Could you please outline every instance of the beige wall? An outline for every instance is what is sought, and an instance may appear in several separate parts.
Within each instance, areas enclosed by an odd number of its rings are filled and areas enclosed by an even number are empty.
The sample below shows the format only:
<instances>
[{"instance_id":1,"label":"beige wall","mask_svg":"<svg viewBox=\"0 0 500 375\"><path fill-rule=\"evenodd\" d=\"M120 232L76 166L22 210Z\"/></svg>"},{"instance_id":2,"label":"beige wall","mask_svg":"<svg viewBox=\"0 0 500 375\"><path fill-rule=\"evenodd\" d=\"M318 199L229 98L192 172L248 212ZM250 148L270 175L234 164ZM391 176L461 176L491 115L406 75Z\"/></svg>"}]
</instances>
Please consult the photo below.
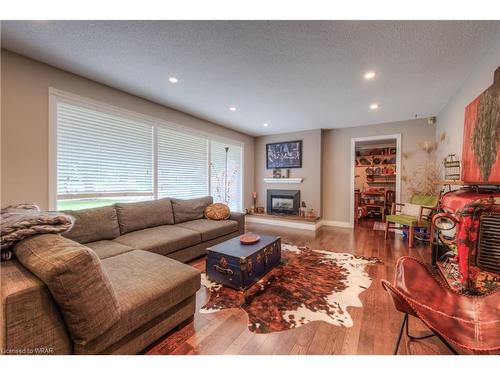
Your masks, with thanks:
<instances>
[{"instance_id":1,"label":"beige wall","mask_svg":"<svg viewBox=\"0 0 500 375\"><path fill-rule=\"evenodd\" d=\"M406 166L408 172L427 161L427 154L419 148L419 144L424 141L433 141L435 137L435 126L428 125L426 119L404 121L341 129L324 130L323 135L323 199L322 203L323 211L323 219L348 224L350 217L350 196L351 160L350 150L352 138L371 136L378 136L394 134L401 134L401 152L409 155L408 160L402 160L402 164ZM401 200L405 202L407 198L405 182L402 182L401 193Z\"/></svg>"},{"instance_id":2,"label":"beige wall","mask_svg":"<svg viewBox=\"0 0 500 375\"><path fill-rule=\"evenodd\" d=\"M257 202L258 206L266 207L266 189L280 189L301 190L301 200L305 202L308 209L313 208L317 214L321 214L321 193L322 131L318 129L316 130L281 134L257 137L255 141L255 184L258 197ZM268 184L263 181L264 177L272 177L272 169L266 169L266 144L269 143L302 140L303 142L303 153L302 168L298 168L290 169L290 177L300 177L305 178L301 184Z\"/></svg>"},{"instance_id":3,"label":"beige wall","mask_svg":"<svg viewBox=\"0 0 500 375\"><path fill-rule=\"evenodd\" d=\"M244 205L248 208L251 204L251 193L254 189L254 138L155 103L143 99L33 60L21 56L5 50L1 50L1 163L2 170L1 181L1 206L23 202L35 202L43 208L48 208L48 89L52 87L119 107L210 133L214 136L229 138L244 143L244 170L243 183Z\"/></svg>"},{"instance_id":4,"label":"beige wall","mask_svg":"<svg viewBox=\"0 0 500 375\"><path fill-rule=\"evenodd\" d=\"M457 155L461 161L463 138L463 134L465 107L493 83L493 78L494 72L500 65L500 33L499 31L498 41L488 54L479 61L475 68L466 81L450 100L437 116L437 122L436 137L439 138L444 131L446 139L442 145L438 148L438 157L441 161L448 154L453 153Z\"/></svg>"}]
</instances>

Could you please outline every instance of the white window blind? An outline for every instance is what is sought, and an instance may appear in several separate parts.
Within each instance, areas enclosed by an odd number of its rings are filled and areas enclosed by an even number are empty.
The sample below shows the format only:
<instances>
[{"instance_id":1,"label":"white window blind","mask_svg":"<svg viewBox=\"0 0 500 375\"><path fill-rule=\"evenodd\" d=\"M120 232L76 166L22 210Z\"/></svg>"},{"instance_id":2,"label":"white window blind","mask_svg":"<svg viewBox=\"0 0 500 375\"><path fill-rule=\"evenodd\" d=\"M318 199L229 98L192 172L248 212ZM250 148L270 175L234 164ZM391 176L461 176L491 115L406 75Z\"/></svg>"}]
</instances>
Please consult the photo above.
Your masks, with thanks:
<instances>
[{"instance_id":1,"label":"white window blind","mask_svg":"<svg viewBox=\"0 0 500 375\"><path fill-rule=\"evenodd\" d=\"M242 147L215 141L211 141L210 147L211 171L211 194L214 198L214 202L223 202L229 205L232 211L241 211L241 190L242 154ZM226 168L226 147L228 147L227 156L227 171Z\"/></svg>"},{"instance_id":2,"label":"white window blind","mask_svg":"<svg viewBox=\"0 0 500 375\"><path fill-rule=\"evenodd\" d=\"M157 139L158 149L157 153L158 161L158 197L165 197L188 198L204 196L209 195L208 186L208 142L206 138L198 137L161 127L157 127Z\"/></svg>"},{"instance_id":3,"label":"white window blind","mask_svg":"<svg viewBox=\"0 0 500 375\"><path fill-rule=\"evenodd\" d=\"M57 187L58 199L98 197L153 196L153 155L152 126L129 118L116 115L79 105L75 105L58 100L57 107Z\"/></svg>"},{"instance_id":4,"label":"white window blind","mask_svg":"<svg viewBox=\"0 0 500 375\"><path fill-rule=\"evenodd\" d=\"M57 149L57 209L80 209L108 205L114 203L168 197L189 198L212 195L216 202L225 202L234 210L241 210L241 195L242 147L211 140L207 136L190 134L176 128L163 124L156 124L154 119L144 119L116 109L108 109L98 104L57 96L55 110ZM226 176L226 147L228 147Z\"/></svg>"}]
</instances>

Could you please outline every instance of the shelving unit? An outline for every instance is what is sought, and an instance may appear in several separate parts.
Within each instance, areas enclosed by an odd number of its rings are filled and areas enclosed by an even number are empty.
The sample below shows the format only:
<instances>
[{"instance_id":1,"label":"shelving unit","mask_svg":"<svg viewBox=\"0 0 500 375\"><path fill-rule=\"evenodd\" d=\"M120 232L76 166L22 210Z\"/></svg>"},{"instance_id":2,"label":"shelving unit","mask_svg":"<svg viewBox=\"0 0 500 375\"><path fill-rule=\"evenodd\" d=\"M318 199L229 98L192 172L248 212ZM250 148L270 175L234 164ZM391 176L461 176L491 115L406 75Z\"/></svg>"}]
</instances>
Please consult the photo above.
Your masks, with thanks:
<instances>
[{"instance_id":1,"label":"shelving unit","mask_svg":"<svg viewBox=\"0 0 500 375\"><path fill-rule=\"evenodd\" d=\"M385 191L383 192L373 192L363 192L361 200L362 201L361 206L365 207L368 216L379 215L384 222L385 217L386 199L386 195Z\"/></svg>"},{"instance_id":2,"label":"shelving unit","mask_svg":"<svg viewBox=\"0 0 500 375\"><path fill-rule=\"evenodd\" d=\"M359 151L359 153L364 153L364 155L356 155L355 162L355 176L359 179L355 187L361 191L361 197L359 206L365 216L371 217L378 216L383 222L385 219L385 215L389 212L392 201L388 201L388 197L392 196L388 192L396 190L396 180L397 176L396 163L396 151L395 147L375 147Z\"/></svg>"}]
</instances>

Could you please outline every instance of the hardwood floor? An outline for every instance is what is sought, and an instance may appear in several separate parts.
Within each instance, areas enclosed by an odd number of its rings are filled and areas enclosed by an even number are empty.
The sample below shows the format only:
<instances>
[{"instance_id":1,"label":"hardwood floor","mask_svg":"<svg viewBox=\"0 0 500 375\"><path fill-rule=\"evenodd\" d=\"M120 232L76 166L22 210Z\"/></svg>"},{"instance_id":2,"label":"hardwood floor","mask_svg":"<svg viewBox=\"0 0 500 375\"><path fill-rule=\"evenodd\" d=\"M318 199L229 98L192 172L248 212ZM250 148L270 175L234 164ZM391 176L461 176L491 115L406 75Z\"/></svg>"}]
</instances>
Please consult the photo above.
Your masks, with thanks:
<instances>
[{"instance_id":1,"label":"hardwood floor","mask_svg":"<svg viewBox=\"0 0 500 375\"><path fill-rule=\"evenodd\" d=\"M282 241L318 249L352 253L356 255L379 257L384 263L366 267L373 280L371 287L359 296L364 306L360 308L350 307L349 311L354 322L353 327L345 328L318 321L292 330L265 334L254 334L247 329L248 319L246 313L240 309L231 309L209 314L196 313L193 320L174 332L163 338L146 350L146 354L392 354L403 316L395 310L389 297L381 286L380 279L392 280L395 262L402 255L412 255L430 263L430 248L427 244L416 241L414 248L410 250L400 236L392 233L388 239L384 241L384 231L373 231L373 222L369 221L361 224L355 230L329 227L323 227L315 234L308 231L253 224L247 225L247 230L260 233L276 234L282 237ZM403 338L400 348L399 354L450 354L449 350L435 337L423 341L407 343ZM410 317L410 328L413 334L419 335L427 332L425 326L415 318ZM202 306L207 299L207 291L203 286L197 294L197 309ZM204 258L190 264L200 269L204 269Z\"/></svg>"}]
</instances>

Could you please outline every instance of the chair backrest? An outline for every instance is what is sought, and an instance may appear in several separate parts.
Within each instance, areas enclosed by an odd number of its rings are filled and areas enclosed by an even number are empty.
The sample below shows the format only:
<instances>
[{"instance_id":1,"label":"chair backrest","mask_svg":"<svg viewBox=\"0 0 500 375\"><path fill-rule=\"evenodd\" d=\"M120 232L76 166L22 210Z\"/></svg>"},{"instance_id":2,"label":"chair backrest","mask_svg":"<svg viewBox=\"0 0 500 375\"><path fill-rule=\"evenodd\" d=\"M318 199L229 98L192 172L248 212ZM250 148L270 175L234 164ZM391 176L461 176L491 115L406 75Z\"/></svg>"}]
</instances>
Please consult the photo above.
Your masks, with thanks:
<instances>
[{"instance_id":1,"label":"chair backrest","mask_svg":"<svg viewBox=\"0 0 500 375\"><path fill-rule=\"evenodd\" d=\"M413 204L423 206L432 207L436 207L438 203L439 199L438 197L432 195L416 194L411 197L410 203Z\"/></svg>"}]
</instances>

